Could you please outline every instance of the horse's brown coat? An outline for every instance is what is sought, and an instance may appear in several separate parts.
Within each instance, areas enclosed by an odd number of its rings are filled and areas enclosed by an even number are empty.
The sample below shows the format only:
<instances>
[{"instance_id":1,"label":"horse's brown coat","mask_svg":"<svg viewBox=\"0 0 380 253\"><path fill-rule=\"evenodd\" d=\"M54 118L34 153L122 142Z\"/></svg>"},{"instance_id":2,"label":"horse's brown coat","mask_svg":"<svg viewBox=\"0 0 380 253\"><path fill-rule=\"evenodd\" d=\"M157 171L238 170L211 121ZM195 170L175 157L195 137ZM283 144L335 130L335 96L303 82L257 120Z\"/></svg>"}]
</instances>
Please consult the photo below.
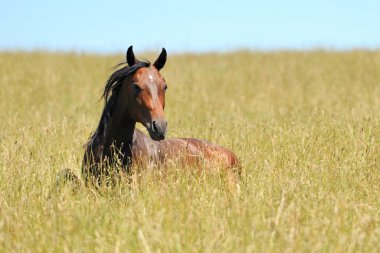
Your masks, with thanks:
<instances>
[{"instance_id":1,"label":"horse's brown coat","mask_svg":"<svg viewBox=\"0 0 380 253\"><path fill-rule=\"evenodd\" d=\"M148 161L148 160L163 164L169 160L176 161L183 164L192 164L194 165L205 162L211 164L217 165L227 169L233 167L237 167L238 163L237 157L232 152L225 148L200 139L190 138L170 138L157 142L150 139L139 130L135 129L132 148L133 160L141 162Z\"/></svg>"}]
</instances>

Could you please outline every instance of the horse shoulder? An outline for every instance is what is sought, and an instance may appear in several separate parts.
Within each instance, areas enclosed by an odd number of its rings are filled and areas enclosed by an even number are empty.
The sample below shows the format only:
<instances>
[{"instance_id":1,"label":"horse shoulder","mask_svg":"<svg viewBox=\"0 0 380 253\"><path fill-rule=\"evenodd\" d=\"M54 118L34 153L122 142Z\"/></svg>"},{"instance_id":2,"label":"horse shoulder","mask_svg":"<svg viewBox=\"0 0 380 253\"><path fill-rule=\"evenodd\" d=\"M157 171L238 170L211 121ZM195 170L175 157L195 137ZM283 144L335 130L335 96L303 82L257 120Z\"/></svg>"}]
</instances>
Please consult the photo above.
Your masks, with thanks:
<instances>
[{"instance_id":1,"label":"horse shoulder","mask_svg":"<svg viewBox=\"0 0 380 253\"><path fill-rule=\"evenodd\" d=\"M146 136L143 132L136 128L134 132L132 147L132 155L133 159L144 161L142 160L156 160L157 158L157 143Z\"/></svg>"}]
</instances>

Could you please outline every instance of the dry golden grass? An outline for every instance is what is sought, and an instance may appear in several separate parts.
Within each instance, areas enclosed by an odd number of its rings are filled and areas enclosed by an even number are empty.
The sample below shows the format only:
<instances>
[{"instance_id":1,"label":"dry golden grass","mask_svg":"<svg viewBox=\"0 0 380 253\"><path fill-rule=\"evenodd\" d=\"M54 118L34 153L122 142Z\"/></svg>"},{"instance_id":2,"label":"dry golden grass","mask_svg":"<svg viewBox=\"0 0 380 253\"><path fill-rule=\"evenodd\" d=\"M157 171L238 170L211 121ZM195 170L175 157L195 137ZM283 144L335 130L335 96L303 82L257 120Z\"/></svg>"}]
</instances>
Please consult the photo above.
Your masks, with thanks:
<instances>
[{"instance_id":1,"label":"dry golden grass","mask_svg":"<svg viewBox=\"0 0 380 253\"><path fill-rule=\"evenodd\" d=\"M163 72L169 84L166 113L169 123L169 136L199 137L225 146L235 151L243 166L240 193L228 191L223 174L199 174L174 166L164 171L142 169L136 182L98 191L82 188L77 192L73 192L70 184L59 192L54 191L56 177L62 169L69 168L79 173L83 151L82 146L98 123L103 103L98 101L106 78L112 71L111 67L122 60L123 56L103 56L43 53L0 53L0 252L9 252L259 252L327 251L332 252L378 252L380 236L380 120L380 52L357 51L340 53L316 51L311 52L284 52L266 53L238 52L229 54L171 55ZM142 55L154 61L155 54Z\"/></svg>"}]
</instances>

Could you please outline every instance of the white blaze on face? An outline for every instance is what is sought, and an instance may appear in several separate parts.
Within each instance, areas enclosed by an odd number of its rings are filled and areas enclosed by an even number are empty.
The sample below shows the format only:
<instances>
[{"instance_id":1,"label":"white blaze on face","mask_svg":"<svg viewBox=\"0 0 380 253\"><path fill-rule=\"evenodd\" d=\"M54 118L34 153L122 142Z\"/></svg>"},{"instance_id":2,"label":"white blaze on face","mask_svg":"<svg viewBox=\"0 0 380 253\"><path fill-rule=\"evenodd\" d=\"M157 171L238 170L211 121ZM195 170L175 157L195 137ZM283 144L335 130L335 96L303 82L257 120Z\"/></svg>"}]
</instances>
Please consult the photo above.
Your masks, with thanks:
<instances>
[{"instance_id":1,"label":"white blaze on face","mask_svg":"<svg viewBox=\"0 0 380 253\"><path fill-rule=\"evenodd\" d=\"M149 86L152 97L153 103L156 103L158 100L158 94L157 85L155 81L154 80L152 73L150 73L149 72L148 77L151 82Z\"/></svg>"}]
</instances>

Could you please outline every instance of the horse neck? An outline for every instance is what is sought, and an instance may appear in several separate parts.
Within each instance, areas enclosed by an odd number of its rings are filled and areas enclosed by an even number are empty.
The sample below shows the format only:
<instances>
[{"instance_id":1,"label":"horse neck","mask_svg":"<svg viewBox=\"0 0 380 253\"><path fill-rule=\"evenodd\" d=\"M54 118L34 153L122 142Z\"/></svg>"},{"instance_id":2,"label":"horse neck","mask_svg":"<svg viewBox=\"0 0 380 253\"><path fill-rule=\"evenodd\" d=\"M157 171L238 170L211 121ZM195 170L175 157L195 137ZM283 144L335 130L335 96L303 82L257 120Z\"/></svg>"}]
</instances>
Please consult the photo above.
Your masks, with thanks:
<instances>
[{"instance_id":1,"label":"horse neck","mask_svg":"<svg viewBox=\"0 0 380 253\"><path fill-rule=\"evenodd\" d=\"M105 139L104 143L106 148L110 147L112 145L119 149L123 146L124 148L128 147L131 148L136 121L131 119L130 115L126 111L122 109L123 107L116 104L114 110L110 119L110 124L105 135Z\"/></svg>"}]
</instances>

